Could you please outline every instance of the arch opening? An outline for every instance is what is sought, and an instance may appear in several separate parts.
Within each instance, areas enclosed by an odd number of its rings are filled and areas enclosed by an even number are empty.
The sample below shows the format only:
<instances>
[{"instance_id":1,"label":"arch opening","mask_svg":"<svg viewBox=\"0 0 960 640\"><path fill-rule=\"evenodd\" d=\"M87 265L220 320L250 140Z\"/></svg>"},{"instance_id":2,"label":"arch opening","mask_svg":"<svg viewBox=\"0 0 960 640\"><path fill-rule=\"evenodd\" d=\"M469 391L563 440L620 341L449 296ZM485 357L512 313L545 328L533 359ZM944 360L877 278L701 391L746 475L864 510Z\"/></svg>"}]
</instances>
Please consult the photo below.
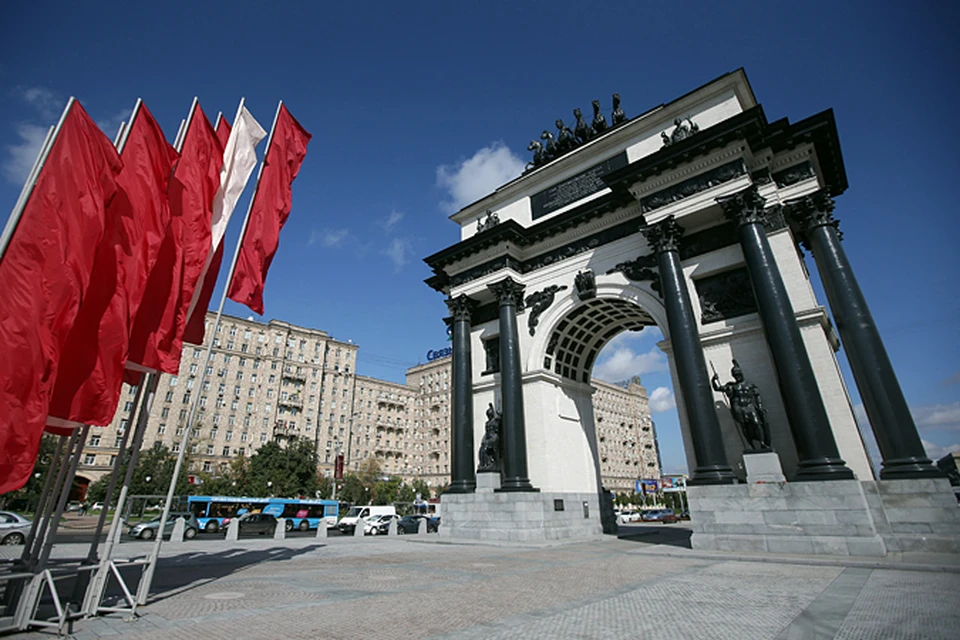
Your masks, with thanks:
<instances>
[{"instance_id":1,"label":"arch opening","mask_svg":"<svg viewBox=\"0 0 960 640\"><path fill-rule=\"evenodd\" d=\"M589 384L594 363L602 348L614 337L624 331L639 331L648 326L656 326L654 319L635 303L621 299L603 298L594 298L575 308L561 319L551 333L544 357L544 368L570 380Z\"/></svg>"}]
</instances>

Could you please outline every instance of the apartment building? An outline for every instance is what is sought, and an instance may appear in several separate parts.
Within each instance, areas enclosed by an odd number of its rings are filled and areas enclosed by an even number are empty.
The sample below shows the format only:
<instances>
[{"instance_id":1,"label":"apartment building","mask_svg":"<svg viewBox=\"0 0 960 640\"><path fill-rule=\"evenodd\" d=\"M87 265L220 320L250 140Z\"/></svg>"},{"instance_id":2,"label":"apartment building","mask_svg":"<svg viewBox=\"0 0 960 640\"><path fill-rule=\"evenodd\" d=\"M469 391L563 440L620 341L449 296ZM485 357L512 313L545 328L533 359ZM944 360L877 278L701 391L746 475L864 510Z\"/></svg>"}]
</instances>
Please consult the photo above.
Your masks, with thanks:
<instances>
[{"instance_id":1,"label":"apartment building","mask_svg":"<svg viewBox=\"0 0 960 640\"><path fill-rule=\"evenodd\" d=\"M189 439L192 473L217 473L235 457L248 456L269 440L285 441L293 437L313 439L321 453L343 438L353 394L357 345L336 340L323 331L301 327L277 320L265 323L224 315L215 336L210 336L215 315L208 312L206 340L213 339L213 351L202 386L199 381L206 346L185 345L178 376L162 375L157 389L142 447L161 443L178 453L192 399L199 394L199 412ZM92 429L77 474L92 482L110 471L127 427L135 389L125 385L116 416L109 426ZM332 461L321 454L319 464L332 470Z\"/></svg>"},{"instance_id":2,"label":"apartment building","mask_svg":"<svg viewBox=\"0 0 960 640\"><path fill-rule=\"evenodd\" d=\"M337 340L323 331L275 320L265 323L223 315L203 384L198 381L206 347L185 346L179 376L161 375L143 444L145 448L159 442L178 452L193 396L200 393L198 418L189 439L191 473L220 473L237 457L250 456L265 442L307 438L315 443L319 472L331 477L338 452L344 455L346 471L357 471L364 460L375 458L385 474L426 481L429 486L443 486L450 481L451 357L440 358L407 369L405 385L355 374L358 345ZM594 380L594 405L603 485L612 491L632 491L635 479L660 477L659 453L645 389L636 378L620 386ZM110 471L119 450L136 390L125 386L118 412L109 426L92 430L77 474L92 482ZM208 341L215 314L207 314Z\"/></svg>"}]
</instances>

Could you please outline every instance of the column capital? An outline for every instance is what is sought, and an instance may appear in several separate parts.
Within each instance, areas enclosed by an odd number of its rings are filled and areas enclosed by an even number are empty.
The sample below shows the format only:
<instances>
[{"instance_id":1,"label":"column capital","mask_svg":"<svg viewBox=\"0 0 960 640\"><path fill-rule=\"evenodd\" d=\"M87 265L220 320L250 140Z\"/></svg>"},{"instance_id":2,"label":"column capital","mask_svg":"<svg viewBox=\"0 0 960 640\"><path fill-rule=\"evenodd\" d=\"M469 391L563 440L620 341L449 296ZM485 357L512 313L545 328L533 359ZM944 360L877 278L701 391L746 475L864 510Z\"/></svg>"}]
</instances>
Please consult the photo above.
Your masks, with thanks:
<instances>
[{"instance_id":1,"label":"column capital","mask_svg":"<svg viewBox=\"0 0 960 640\"><path fill-rule=\"evenodd\" d=\"M731 195L715 199L722 208L726 217L740 227L752 224L763 224L766 220L765 207L766 199L760 195L756 185L752 185L746 189Z\"/></svg>"},{"instance_id":2,"label":"column capital","mask_svg":"<svg viewBox=\"0 0 960 640\"><path fill-rule=\"evenodd\" d=\"M462 321L472 322L472 314L478 305L478 302L472 299L464 293L454 298L448 298L445 302L450 312L452 322Z\"/></svg>"},{"instance_id":3,"label":"column capital","mask_svg":"<svg viewBox=\"0 0 960 640\"><path fill-rule=\"evenodd\" d=\"M839 223L832 215L835 205L832 199L825 192L821 190L807 196L787 201L785 207L788 218L795 223L799 231L804 234L817 227L830 225L838 229Z\"/></svg>"},{"instance_id":4,"label":"column capital","mask_svg":"<svg viewBox=\"0 0 960 640\"><path fill-rule=\"evenodd\" d=\"M520 283L509 276L500 281L489 285L488 288L495 296L500 306L514 306L517 311L524 311L524 296L525 286Z\"/></svg>"},{"instance_id":5,"label":"column capital","mask_svg":"<svg viewBox=\"0 0 960 640\"><path fill-rule=\"evenodd\" d=\"M657 255L666 252L675 251L679 251L679 242L684 233L684 228L678 224L673 216L668 217L655 225L644 226L640 229L651 247Z\"/></svg>"}]
</instances>

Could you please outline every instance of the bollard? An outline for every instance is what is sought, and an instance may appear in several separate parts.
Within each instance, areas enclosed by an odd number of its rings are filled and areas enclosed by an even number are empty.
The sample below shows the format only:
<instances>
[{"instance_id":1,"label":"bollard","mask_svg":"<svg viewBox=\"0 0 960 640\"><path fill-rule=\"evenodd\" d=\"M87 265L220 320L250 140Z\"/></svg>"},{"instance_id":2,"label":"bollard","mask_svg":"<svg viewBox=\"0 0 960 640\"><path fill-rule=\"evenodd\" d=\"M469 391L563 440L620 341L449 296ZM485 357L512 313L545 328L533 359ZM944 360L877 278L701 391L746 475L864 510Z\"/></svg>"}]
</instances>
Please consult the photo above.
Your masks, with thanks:
<instances>
[{"instance_id":1,"label":"bollard","mask_svg":"<svg viewBox=\"0 0 960 640\"><path fill-rule=\"evenodd\" d=\"M273 539L278 540L284 540L286 531L286 519L284 518L277 519Z\"/></svg>"},{"instance_id":2,"label":"bollard","mask_svg":"<svg viewBox=\"0 0 960 640\"><path fill-rule=\"evenodd\" d=\"M328 538L327 526L327 522L325 518L321 518L318 524L316 535L316 538Z\"/></svg>"},{"instance_id":3,"label":"bollard","mask_svg":"<svg viewBox=\"0 0 960 640\"><path fill-rule=\"evenodd\" d=\"M388 527L388 536L397 536L397 518L395 517L390 520Z\"/></svg>"},{"instance_id":4,"label":"bollard","mask_svg":"<svg viewBox=\"0 0 960 640\"><path fill-rule=\"evenodd\" d=\"M226 540L230 541L234 541L238 540L239 532L239 518L232 518L229 522L226 535Z\"/></svg>"},{"instance_id":5,"label":"bollard","mask_svg":"<svg viewBox=\"0 0 960 640\"><path fill-rule=\"evenodd\" d=\"M364 521L358 518L357 522L354 528L354 537L364 537Z\"/></svg>"},{"instance_id":6,"label":"bollard","mask_svg":"<svg viewBox=\"0 0 960 640\"><path fill-rule=\"evenodd\" d=\"M185 521L183 517L177 517L174 523L173 530L170 539L170 543L181 543L184 541Z\"/></svg>"},{"instance_id":7,"label":"bollard","mask_svg":"<svg viewBox=\"0 0 960 640\"><path fill-rule=\"evenodd\" d=\"M418 525L418 530L417 535L427 535L427 522L426 518L420 518Z\"/></svg>"}]
</instances>

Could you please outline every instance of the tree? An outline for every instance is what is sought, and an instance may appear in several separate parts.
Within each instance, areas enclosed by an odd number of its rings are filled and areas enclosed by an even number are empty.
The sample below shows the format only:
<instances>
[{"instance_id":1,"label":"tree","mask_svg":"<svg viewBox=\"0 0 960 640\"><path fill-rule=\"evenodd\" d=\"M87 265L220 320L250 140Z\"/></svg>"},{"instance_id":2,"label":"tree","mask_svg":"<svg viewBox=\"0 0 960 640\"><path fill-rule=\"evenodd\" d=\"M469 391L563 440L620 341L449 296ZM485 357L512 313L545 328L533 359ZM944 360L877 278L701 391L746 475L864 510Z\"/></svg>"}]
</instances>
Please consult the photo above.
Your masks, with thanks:
<instances>
[{"instance_id":1,"label":"tree","mask_svg":"<svg viewBox=\"0 0 960 640\"><path fill-rule=\"evenodd\" d=\"M283 497L314 496L318 487L314 448L313 443L305 439L293 440L285 449L276 442L269 442L264 445L250 458L249 481L242 484L255 496L267 496L271 495Z\"/></svg>"},{"instance_id":2,"label":"tree","mask_svg":"<svg viewBox=\"0 0 960 640\"><path fill-rule=\"evenodd\" d=\"M56 437L44 435L41 439L38 454L33 471L25 485L19 489L0 495L0 508L21 511L30 511L36 509L39 502L48 471L56 448Z\"/></svg>"},{"instance_id":3,"label":"tree","mask_svg":"<svg viewBox=\"0 0 960 640\"><path fill-rule=\"evenodd\" d=\"M357 474L350 473L344 475L338 497L340 501L355 504L367 504L369 488L364 487L363 482Z\"/></svg>"},{"instance_id":4,"label":"tree","mask_svg":"<svg viewBox=\"0 0 960 640\"><path fill-rule=\"evenodd\" d=\"M165 496L167 492L172 478L177 456L161 443L155 443L153 447L142 449L139 453L136 467L133 472L128 495L146 495ZM88 500L101 501L105 499L106 490L110 480L110 474L106 474L102 478L91 485L88 491ZM180 496L193 492L193 487L189 484L184 469L189 468L189 462L186 456L173 495ZM126 452L119 463L118 478L118 488L123 483L130 460L130 453ZM119 488L114 492L113 500L115 501L119 495Z\"/></svg>"},{"instance_id":5,"label":"tree","mask_svg":"<svg viewBox=\"0 0 960 640\"><path fill-rule=\"evenodd\" d=\"M431 496L431 491L429 486L425 481L420 478L417 478L410 483L415 494L419 494L422 500L428 500Z\"/></svg>"},{"instance_id":6,"label":"tree","mask_svg":"<svg viewBox=\"0 0 960 640\"><path fill-rule=\"evenodd\" d=\"M378 481L382 474L380 466L378 462L375 458L368 458L361 463L357 474L361 481L363 486L371 490Z\"/></svg>"}]
</instances>

